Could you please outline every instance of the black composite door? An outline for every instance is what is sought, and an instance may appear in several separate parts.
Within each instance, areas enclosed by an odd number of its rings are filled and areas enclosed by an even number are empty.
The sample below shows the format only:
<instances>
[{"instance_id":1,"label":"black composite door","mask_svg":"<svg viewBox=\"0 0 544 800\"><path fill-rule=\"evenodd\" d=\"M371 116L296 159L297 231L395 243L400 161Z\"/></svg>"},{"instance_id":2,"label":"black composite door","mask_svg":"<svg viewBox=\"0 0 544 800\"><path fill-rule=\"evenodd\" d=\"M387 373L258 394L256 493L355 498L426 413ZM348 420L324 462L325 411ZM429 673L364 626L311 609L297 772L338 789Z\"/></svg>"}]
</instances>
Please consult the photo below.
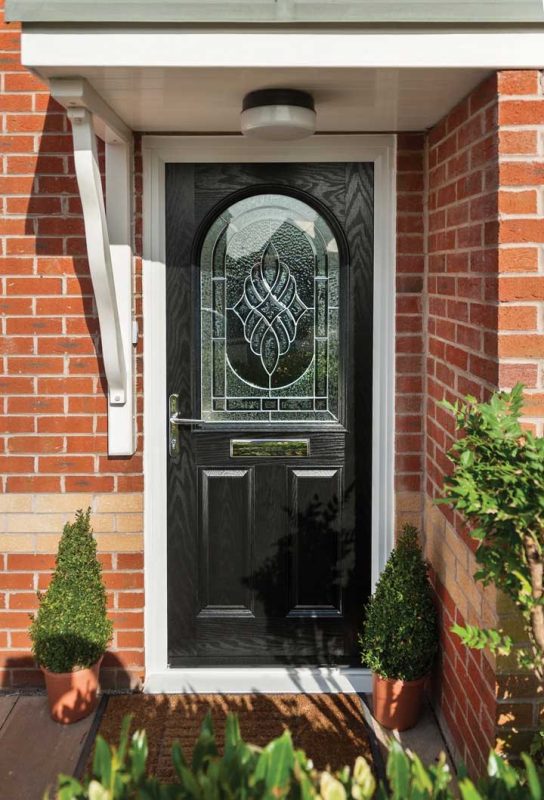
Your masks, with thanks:
<instances>
[{"instance_id":1,"label":"black composite door","mask_svg":"<svg viewBox=\"0 0 544 800\"><path fill-rule=\"evenodd\" d=\"M372 364L373 166L365 163L300 163L296 164L168 164L166 170L167 386L171 414L203 421L171 425L168 432L168 646L170 666L269 665L357 665L357 635L370 583Z\"/></svg>"}]
</instances>

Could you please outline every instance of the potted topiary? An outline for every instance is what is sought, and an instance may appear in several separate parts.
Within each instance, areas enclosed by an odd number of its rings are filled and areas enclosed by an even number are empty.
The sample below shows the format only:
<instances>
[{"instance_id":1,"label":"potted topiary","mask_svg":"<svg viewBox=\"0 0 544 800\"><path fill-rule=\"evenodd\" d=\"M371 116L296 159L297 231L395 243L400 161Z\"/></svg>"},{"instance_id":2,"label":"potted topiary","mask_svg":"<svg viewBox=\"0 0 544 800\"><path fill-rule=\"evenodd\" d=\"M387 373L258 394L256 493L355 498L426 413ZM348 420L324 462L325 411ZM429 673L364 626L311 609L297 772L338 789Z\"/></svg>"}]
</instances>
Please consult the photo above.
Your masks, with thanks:
<instances>
[{"instance_id":1,"label":"potted topiary","mask_svg":"<svg viewBox=\"0 0 544 800\"><path fill-rule=\"evenodd\" d=\"M88 715L96 707L100 664L112 636L112 622L107 618L105 588L102 580L101 566L96 557L96 544L90 524L90 508L86 512L78 511L74 523L65 525L59 545L56 566L50 585L45 593L39 595L40 605L30 627L33 653L44 674L52 719L64 723L72 723Z\"/></svg>"},{"instance_id":2,"label":"potted topiary","mask_svg":"<svg viewBox=\"0 0 544 800\"><path fill-rule=\"evenodd\" d=\"M418 531L414 526L406 524L379 580L374 594L367 605L363 632L360 638L362 662L373 671L373 702L374 716L384 727L405 730L415 725L421 713L425 680L430 672L438 646L438 623L427 568L418 543Z\"/></svg>"}]
</instances>

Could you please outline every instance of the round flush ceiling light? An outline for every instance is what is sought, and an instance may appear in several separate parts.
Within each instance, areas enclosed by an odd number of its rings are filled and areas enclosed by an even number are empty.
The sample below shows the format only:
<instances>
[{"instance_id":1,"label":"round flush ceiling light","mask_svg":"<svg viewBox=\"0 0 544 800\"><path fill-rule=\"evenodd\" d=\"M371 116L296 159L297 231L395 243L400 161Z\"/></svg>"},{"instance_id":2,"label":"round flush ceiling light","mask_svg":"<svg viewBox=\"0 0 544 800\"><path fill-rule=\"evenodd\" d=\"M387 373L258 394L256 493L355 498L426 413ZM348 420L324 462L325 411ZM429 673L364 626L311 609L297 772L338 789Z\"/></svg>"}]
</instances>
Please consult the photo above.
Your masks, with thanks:
<instances>
[{"instance_id":1,"label":"round flush ceiling light","mask_svg":"<svg viewBox=\"0 0 544 800\"><path fill-rule=\"evenodd\" d=\"M307 92L291 89L265 89L251 92L244 97L241 115L241 130L244 135L262 139L288 141L307 137L315 133L316 123L316 115L313 97Z\"/></svg>"}]
</instances>

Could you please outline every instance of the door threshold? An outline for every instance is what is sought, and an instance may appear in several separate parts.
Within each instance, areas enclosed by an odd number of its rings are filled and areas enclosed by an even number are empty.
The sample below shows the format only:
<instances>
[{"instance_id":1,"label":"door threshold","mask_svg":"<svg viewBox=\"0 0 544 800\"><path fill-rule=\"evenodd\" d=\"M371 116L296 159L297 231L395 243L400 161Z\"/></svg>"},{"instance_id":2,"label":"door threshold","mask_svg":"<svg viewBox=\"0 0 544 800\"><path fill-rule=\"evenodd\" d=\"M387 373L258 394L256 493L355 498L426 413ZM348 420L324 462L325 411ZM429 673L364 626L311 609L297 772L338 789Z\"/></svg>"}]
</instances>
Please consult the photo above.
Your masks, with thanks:
<instances>
[{"instance_id":1,"label":"door threshold","mask_svg":"<svg viewBox=\"0 0 544 800\"><path fill-rule=\"evenodd\" d=\"M371 673L368 669L323 667L319 668L300 667L210 668L173 668L147 674L144 686L144 692L152 694L164 693L181 694L201 693L246 694L286 694L305 693L309 694L330 693L363 693L371 691Z\"/></svg>"}]
</instances>

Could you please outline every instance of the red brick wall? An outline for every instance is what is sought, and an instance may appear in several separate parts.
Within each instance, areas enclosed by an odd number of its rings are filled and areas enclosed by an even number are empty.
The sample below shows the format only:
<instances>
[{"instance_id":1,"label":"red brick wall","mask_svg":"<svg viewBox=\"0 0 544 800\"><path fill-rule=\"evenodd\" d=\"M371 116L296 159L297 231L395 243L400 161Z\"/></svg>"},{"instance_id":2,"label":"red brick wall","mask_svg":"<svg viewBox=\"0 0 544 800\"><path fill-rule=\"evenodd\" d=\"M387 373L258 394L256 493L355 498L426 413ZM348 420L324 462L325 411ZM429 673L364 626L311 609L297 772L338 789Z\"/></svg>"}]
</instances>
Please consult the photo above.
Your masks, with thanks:
<instances>
[{"instance_id":1,"label":"red brick wall","mask_svg":"<svg viewBox=\"0 0 544 800\"><path fill-rule=\"evenodd\" d=\"M397 210L396 345L396 425L395 488L397 493L420 492L422 487L423 404L423 329L424 227L424 134L403 134L398 137L397 148Z\"/></svg>"},{"instance_id":2,"label":"red brick wall","mask_svg":"<svg viewBox=\"0 0 544 800\"><path fill-rule=\"evenodd\" d=\"M536 71L504 72L499 75L499 118L500 184L499 205L500 217L499 284L500 288L499 327L500 385L504 388L512 387L518 380L527 386L525 414L527 420L539 434L543 435L544 399L544 266L543 254L544 232L544 198L542 189L544 182L544 99L541 73Z\"/></svg>"},{"instance_id":3,"label":"red brick wall","mask_svg":"<svg viewBox=\"0 0 544 800\"><path fill-rule=\"evenodd\" d=\"M500 180L499 207L499 380L501 388L508 388L521 380L526 386L524 412L526 423L540 435L544 434L544 170L544 98L542 73L534 70L499 73L499 176ZM533 677L520 671L513 661L501 659L497 663L499 740L514 751L527 750L535 730L541 729L542 709L541 687ZM519 619L502 599L499 610L502 624L514 637L522 637Z\"/></svg>"},{"instance_id":4,"label":"red brick wall","mask_svg":"<svg viewBox=\"0 0 544 800\"><path fill-rule=\"evenodd\" d=\"M107 409L98 325L86 255L83 222L73 165L71 127L62 108L52 101L45 86L20 65L18 25L1 23L0 31L0 471L0 686L35 683L38 678L28 654L28 612L36 608L36 592L46 581L63 523L80 507L91 504L99 548L104 562L109 602L116 628L112 651L105 661L105 682L123 686L138 679L143 667L142 478L141 400L139 396L139 449L132 459L107 457ZM141 279L138 261L136 265L136 312L141 315ZM141 341L136 358L139 391L142 377Z\"/></svg>"},{"instance_id":5,"label":"red brick wall","mask_svg":"<svg viewBox=\"0 0 544 800\"><path fill-rule=\"evenodd\" d=\"M428 250L427 283L428 325L427 345L426 492L430 499L439 494L443 475L451 468L445 456L453 440L453 417L437 405L443 397L453 400L469 393L481 399L497 388L511 388L518 380L526 383L526 423L542 435L544 411L544 306L544 211L542 189L544 181L544 99L539 71L500 72L481 85L430 132L428 139ZM470 579L476 568L471 540L466 536L461 519L442 507L438 509L427 502L425 521L427 551L433 566L442 619L442 659L434 695L456 748L475 773L481 769L496 734L505 745L525 749L539 723L541 708L539 688L530 676L519 674L512 659L495 662L489 654L476 654L461 647L449 630L453 621L490 626L505 624L513 636L521 630L511 607ZM498 693L495 697L495 673Z\"/></svg>"},{"instance_id":6,"label":"red brick wall","mask_svg":"<svg viewBox=\"0 0 544 800\"><path fill-rule=\"evenodd\" d=\"M481 400L498 386L497 319L498 224L498 181L497 78L493 75L459 104L428 134L428 213L426 415L426 494L433 499L441 492L444 475L451 469L446 454L454 440L454 417L438 405L443 398L453 401L470 393ZM456 750L474 774L482 769L494 740L495 700L492 667L487 654L475 653L462 646L450 630L452 623L486 624L495 609L487 603L482 589L471 578L476 566L471 551L472 544L464 532L461 520L447 508L427 506L426 520L427 551L431 559L441 610L442 636L441 661L433 692L443 721L448 728Z\"/></svg>"},{"instance_id":7,"label":"red brick wall","mask_svg":"<svg viewBox=\"0 0 544 800\"><path fill-rule=\"evenodd\" d=\"M427 415L426 468L428 494L433 497L439 492L448 464L445 454L453 442L453 418L437 405L444 397L451 401L470 393L479 398L496 388L498 381L497 346L497 198L498 176L497 103L496 77L492 77L467 98L430 132L428 156L429 182L427 299L428 304Z\"/></svg>"},{"instance_id":8,"label":"red brick wall","mask_svg":"<svg viewBox=\"0 0 544 800\"><path fill-rule=\"evenodd\" d=\"M453 749L473 776L481 775L495 741L495 720L496 712L495 673L485 654L481 651L467 650L451 630L453 624L466 625L466 620L434 571L431 577L438 600L441 637L440 670L435 679L434 689L440 700L441 719L447 727Z\"/></svg>"},{"instance_id":9,"label":"red brick wall","mask_svg":"<svg viewBox=\"0 0 544 800\"><path fill-rule=\"evenodd\" d=\"M469 393L482 397L497 385L498 156L496 78L480 86L428 134L398 136L397 191L396 450L395 479L398 529L405 521L420 524L423 494L436 497L449 466L445 453L453 442L453 420L437 403L445 397L451 400ZM456 757L463 760L474 774L482 770L494 740L496 704L493 667L487 655L463 648L451 631L452 623L495 624L495 598L475 584L472 576L477 566L460 521L445 509L438 510L427 502L424 509L426 554L431 563L441 626L441 654L433 685L433 697L443 726Z\"/></svg>"}]
</instances>

